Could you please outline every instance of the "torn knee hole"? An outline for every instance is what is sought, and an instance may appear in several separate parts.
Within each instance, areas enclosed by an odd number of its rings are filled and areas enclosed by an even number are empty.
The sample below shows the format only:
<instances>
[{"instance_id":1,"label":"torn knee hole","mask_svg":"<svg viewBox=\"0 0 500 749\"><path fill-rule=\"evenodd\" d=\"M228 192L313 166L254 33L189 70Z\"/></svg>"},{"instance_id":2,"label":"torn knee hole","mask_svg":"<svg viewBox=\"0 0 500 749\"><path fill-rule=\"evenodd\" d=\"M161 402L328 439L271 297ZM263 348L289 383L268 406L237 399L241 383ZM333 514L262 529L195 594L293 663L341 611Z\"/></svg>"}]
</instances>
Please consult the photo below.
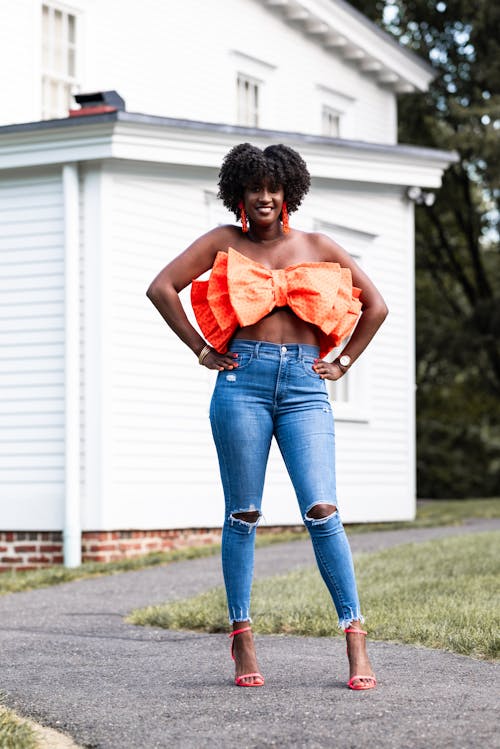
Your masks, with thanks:
<instances>
[{"instance_id":1,"label":"torn knee hole","mask_svg":"<svg viewBox=\"0 0 500 749\"><path fill-rule=\"evenodd\" d=\"M231 515L234 519L241 520L247 523L251 523L251 524L255 523L259 520L261 513L258 511L250 511L246 512L238 512Z\"/></svg>"},{"instance_id":2,"label":"torn knee hole","mask_svg":"<svg viewBox=\"0 0 500 749\"><path fill-rule=\"evenodd\" d=\"M322 519L326 518L334 514L337 510L336 505L329 504L325 503L318 503L309 509L306 514L306 519L311 519L315 520Z\"/></svg>"}]
</instances>

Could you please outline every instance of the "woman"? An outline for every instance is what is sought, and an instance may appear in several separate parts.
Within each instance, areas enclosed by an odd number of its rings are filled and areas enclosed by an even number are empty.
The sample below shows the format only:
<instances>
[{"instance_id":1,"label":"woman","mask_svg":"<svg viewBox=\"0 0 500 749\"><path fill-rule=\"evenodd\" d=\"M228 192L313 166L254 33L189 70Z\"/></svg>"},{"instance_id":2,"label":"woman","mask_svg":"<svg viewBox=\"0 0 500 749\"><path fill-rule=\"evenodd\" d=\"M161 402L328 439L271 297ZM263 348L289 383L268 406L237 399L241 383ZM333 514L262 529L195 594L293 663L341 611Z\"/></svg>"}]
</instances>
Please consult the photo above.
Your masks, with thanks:
<instances>
[{"instance_id":1,"label":"woman","mask_svg":"<svg viewBox=\"0 0 500 749\"><path fill-rule=\"evenodd\" d=\"M273 435L277 441L295 489L304 522L310 533L319 569L329 590L347 639L351 689L371 689L377 684L367 655L350 549L336 506L333 418L324 380L339 380L362 353L388 313L380 292L346 252L327 236L290 229L287 216L298 208L311 183L306 165L298 153L283 145L270 146L263 151L247 143L235 147L226 155L220 172L219 197L243 224L220 226L200 237L161 271L148 290L148 296L178 337L196 354L201 365L219 372L211 403L210 416L224 491L226 507L222 539L222 560L232 634L231 653L236 665L235 684L246 687L261 687L265 682L258 668L250 624L250 608L255 531L260 518L265 469ZM200 328L209 342L190 324L179 299L179 292L192 282L192 303ZM331 363L323 358L350 335L362 310L362 315L340 358ZM210 281L192 281L211 268Z\"/></svg>"}]
</instances>

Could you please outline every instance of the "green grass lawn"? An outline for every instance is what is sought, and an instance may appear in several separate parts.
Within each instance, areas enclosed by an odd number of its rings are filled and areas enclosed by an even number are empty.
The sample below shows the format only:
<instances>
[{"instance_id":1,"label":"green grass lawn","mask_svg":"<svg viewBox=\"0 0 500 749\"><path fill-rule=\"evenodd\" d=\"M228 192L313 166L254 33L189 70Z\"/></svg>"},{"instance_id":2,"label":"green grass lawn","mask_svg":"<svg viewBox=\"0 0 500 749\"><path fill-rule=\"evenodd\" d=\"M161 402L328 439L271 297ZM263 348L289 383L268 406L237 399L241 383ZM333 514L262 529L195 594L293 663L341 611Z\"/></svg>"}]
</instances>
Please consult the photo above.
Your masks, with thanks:
<instances>
[{"instance_id":1,"label":"green grass lawn","mask_svg":"<svg viewBox=\"0 0 500 749\"><path fill-rule=\"evenodd\" d=\"M220 543L163 552L156 552L140 557L107 563L86 563L76 568L69 569L62 566L57 566L33 571L0 573L0 594L34 589L90 577L112 574L217 554L220 549ZM348 534L370 531L445 525L459 525L467 518L489 518L500 517L500 499L496 498L487 499L434 501L418 504L416 521L406 522L347 525ZM308 536L305 529L283 530L275 532L263 526L257 531L257 546L273 543L304 539Z\"/></svg>"},{"instance_id":2,"label":"green grass lawn","mask_svg":"<svg viewBox=\"0 0 500 749\"><path fill-rule=\"evenodd\" d=\"M370 638L423 645L481 658L496 659L499 655L500 614L498 553L500 532L486 532L415 544L407 544L375 553L358 555L355 562L361 600L367 616L367 624ZM330 636L338 632L336 616L324 585L315 568L301 570L255 582L252 596L253 628L257 633ZM224 590L219 588L186 600L134 611L128 619L131 623L175 629L201 630L211 632L228 631Z\"/></svg>"},{"instance_id":3,"label":"green grass lawn","mask_svg":"<svg viewBox=\"0 0 500 749\"><path fill-rule=\"evenodd\" d=\"M34 732L30 726L19 718L11 711L5 708L0 705L0 747L3 749L36 749L37 743Z\"/></svg>"}]
</instances>

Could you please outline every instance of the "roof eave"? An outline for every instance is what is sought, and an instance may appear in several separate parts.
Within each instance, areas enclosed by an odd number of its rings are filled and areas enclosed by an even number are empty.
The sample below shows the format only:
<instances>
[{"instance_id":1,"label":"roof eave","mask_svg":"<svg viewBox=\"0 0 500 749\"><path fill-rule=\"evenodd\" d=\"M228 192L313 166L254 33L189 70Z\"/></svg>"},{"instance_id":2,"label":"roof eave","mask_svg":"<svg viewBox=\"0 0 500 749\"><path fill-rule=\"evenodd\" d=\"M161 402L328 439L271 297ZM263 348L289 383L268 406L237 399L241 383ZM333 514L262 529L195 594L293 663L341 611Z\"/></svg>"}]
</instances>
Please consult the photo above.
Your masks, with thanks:
<instances>
[{"instance_id":1,"label":"roof eave","mask_svg":"<svg viewBox=\"0 0 500 749\"><path fill-rule=\"evenodd\" d=\"M371 76L377 84L398 93L411 93L417 91L425 91L436 74L432 66L404 47L344 0L260 0L268 9L282 17L285 22L292 24L306 35L314 37L318 44L360 69L363 74Z\"/></svg>"},{"instance_id":2,"label":"roof eave","mask_svg":"<svg viewBox=\"0 0 500 749\"><path fill-rule=\"evenodd\" d=\"M406 185L439 186L443 170L458 159L456 153L405 145L390 145L347 140L303 133L253 128L223 124L160 117L137 113L118 111L113 113L6 126L0 128L0 162L3 170L52 164L113 159L217 168L228 149L238 143L249 140L262 147L271 142L283 142L301 151L313 176L319 178Z\"/></svg>"}]
</instances>

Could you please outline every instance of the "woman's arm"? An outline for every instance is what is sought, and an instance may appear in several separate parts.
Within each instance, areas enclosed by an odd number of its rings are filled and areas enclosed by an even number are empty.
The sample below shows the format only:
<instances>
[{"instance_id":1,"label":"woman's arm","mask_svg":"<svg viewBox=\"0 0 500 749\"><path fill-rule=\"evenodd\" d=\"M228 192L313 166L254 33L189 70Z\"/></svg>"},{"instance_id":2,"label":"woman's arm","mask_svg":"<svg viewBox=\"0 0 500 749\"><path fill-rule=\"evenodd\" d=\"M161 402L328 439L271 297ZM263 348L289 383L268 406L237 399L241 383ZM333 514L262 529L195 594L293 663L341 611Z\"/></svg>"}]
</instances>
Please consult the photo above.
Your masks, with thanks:
<instances>
[{"instance_id":1,"label":"woman's arm","mask_svg":"<svg viewBox=\"0 0 500 749\"><path fill-rule=\"evenodd\" d=\"M351 270L353 285L361 289L360 300L362 304L362 314L348 343L342 351L342 355L348 355L351 360L351 366L366 348L385 319L388 313L388 309L382 296L371 280L352 258L349 253L325 235L315 234L314 239L319 245L322 256L326 261L337 262L343 267L347 267ZM339 379L347 370L342 368L338 363L330 363L320 360L314 366L315 371L323 378L334 380Z\"/></svg>"},{"instance_id":2,"label":"woman's arm","mask_svg":"<svg viewBox=\"0 0 500 749\"><path fill-rule=\"evenodd\" d=\"M207 343L189 321L178 294L194 280L212 267L217 253L223 247L227 247L232 236L230 232L231 227L218 227L193 242L189 247L166 266L151 283L146 294L170 327L183 342L198 356ZM235 362L231 354L221 355L213 349L203 360L203 364L211 369L233 369Z\"/></svg>"}]
</instances>

